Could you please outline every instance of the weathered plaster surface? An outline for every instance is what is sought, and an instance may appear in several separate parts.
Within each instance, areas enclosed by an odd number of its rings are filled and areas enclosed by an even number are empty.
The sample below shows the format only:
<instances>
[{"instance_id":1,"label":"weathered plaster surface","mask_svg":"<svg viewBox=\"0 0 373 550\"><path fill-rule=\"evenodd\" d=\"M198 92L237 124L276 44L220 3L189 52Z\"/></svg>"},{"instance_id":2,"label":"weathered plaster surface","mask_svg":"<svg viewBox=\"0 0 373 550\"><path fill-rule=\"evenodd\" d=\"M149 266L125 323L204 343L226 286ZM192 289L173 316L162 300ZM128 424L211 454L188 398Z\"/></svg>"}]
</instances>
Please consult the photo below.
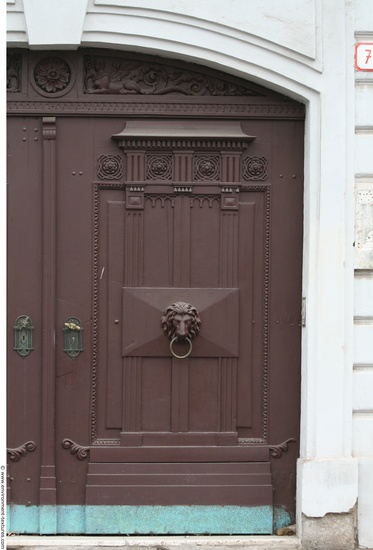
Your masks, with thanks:
<instances>
[{"instance_id":1,"label":"weathered plaster surface","mask_svg":"<svg viewBox=\"0 0 373 550\"><path fill-rule=\"evenodd\" d=\"M356 502L358 482L358 474L357 461L353 459L320 459L318 460L299 460L298 465L298 471L302 479L303 493L302 491L300 506L303 514L310 517L322 517L329 513L347 513L355 506Z\"/></svg>"},{"instance_id":2,"label":"weathered plaster surface","mask_svg":"<svg viewBox=\"0 0 373 550\"><path fill-rule=\"evenodd\" d=\"M373 269L373 177L371 182L366 181L362 182L358 180L356 183L355 230L355 269ZM364 153L368 155L367 164L372 154L373 157L373 146ZM369 168L369 163L366 167Z\"/></svg>"},{"instance_id":3,"label":"weathered plaster surface","mask_svg":"<svg viewBox=\"0 0 373 550\"><path fill-rule=\"evenodd\" d=\"M356 534L355 515L353 510L345 514L328 514L322 518L310 518L303 515L302 524L302 550L354 550L356 541Z\"/></svg>"}]
</instances>

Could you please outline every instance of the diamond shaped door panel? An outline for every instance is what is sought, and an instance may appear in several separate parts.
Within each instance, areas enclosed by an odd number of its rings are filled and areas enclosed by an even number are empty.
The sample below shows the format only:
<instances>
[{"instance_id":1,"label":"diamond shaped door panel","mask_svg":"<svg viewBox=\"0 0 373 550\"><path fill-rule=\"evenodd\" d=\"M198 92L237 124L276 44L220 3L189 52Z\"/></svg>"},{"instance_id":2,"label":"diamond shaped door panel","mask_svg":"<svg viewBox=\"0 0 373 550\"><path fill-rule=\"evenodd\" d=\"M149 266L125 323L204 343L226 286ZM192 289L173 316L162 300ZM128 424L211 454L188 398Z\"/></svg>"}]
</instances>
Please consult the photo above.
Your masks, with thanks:
<instances>
[{"instance_id":1,"label":"diamond shaped door panel","mask_svg":"<svg viewBox=\"0 0 373 550\"><path fill-rule=\"evenodd\" d=\"M193 341L193 350L190 357L237 357L239 349L238 342L238 333L239 293L238 289L139 288L127 288L123 288L123 345L122 350L123 356L138 356L171 357L169 341L162 331L161 320L163 313L168 305L179 300L193 304L198 310L201 320L201 326L199 334Z\"/></svg>"}]
</instances>

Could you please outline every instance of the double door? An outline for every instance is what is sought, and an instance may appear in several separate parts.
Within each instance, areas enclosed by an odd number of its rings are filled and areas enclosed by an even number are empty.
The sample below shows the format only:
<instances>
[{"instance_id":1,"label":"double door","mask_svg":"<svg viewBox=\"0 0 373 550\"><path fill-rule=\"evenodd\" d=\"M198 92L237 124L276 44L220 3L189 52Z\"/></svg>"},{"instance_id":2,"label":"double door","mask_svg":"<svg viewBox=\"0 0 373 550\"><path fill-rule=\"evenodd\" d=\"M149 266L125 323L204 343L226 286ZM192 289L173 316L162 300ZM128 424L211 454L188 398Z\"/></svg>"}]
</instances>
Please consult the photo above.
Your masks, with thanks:
<instances>
[{"instance_id":1,"label":"double door","mask_svg":"<svg viewBox=\"0 0 373 550\"><path fill-rule=\"evenodd\" d=\"M33 195L29 218L35 232L40 231L44 252L42 281L27 299L29 310L12 309L33 318L34 348L27 356L15 353L15 366L30 383L28 392L44 392L41 408L53 417L39 413L30 422L44 443L31 454L33 474L41 467L41 482L26 490L28 503L51 504L71 515L74 506L85 512L79 531L90 533L157 532L271 533L280 514L294 517L295 463L299 441L299 412L302 213L302 122L290 121L131 120L69 117L26 122L29 133L34 124L45 135L39 157L27 153L27 169L34 163L37 173L24 180L21 167L10 163L18 187L10 190L10 223L15 225L15 242L21 239L19 221L26 211L20 198L23 193ZM54 324L55 338L54 356L39 355L38 344L48 350L48 326L40 333L37 322ZM15 478L10 493L11 503L24 502L24 483L22 475ZM34 257L31 273L36 282L42 248L38 240L31 237ZM30 372L37 356L42 357L42 370L33 380ZM23 413L11 411L11 424L18 429ZM10 125L16 137L25 122L15 118ZM47 375L47 361L55 361L55 376ZM16 278L9 286L14 294L19 289ZM55 133L52 141L46 131L51 123ZM38 183L38 174L44 174L43 189ZM14 275L17 260L8 265ZM64 531L62 518L56 530ZM44 226L38 225L40 209Z\"/></svg>"}]
</instances>

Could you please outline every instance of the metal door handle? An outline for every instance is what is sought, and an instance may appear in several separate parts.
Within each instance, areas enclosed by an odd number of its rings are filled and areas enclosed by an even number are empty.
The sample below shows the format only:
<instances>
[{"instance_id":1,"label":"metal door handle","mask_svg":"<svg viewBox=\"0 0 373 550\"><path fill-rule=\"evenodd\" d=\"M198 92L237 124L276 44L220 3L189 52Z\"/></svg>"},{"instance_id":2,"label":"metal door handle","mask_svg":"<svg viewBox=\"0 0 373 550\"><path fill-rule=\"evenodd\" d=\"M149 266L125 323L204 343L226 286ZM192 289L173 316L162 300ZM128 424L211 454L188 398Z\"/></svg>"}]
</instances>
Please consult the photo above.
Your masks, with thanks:
<instances>
[{"instance_id":1,"label":"metal door handle","mask_svg":"<svg viewBox=\"0 0 373 550\"><path fill-rule=\"evenodd\" d=\"M190 354L192 350L192 344L191 340L187 337L182 339L182 340L177 336L176 336L171 340L170 345L170 350L172 354L175 358L182 359L183 359L187 358ZM188 352L184 355L177 355L173 350L173 345L175 341L179 341L181 343L188 342L189 344L189 348Z\"/></svg>"},{"instance_id":2,"label":"metal door handle","mask_svg":"<svg viewBox=\"0 0 373 550\"><path fill-rule=\"evenodd\" d=\"M81 329L81 327L75 323L71 322L66 322L65 321L64 326L71 330L75 330L80 331Z\"/></svg>"}]
</instances>

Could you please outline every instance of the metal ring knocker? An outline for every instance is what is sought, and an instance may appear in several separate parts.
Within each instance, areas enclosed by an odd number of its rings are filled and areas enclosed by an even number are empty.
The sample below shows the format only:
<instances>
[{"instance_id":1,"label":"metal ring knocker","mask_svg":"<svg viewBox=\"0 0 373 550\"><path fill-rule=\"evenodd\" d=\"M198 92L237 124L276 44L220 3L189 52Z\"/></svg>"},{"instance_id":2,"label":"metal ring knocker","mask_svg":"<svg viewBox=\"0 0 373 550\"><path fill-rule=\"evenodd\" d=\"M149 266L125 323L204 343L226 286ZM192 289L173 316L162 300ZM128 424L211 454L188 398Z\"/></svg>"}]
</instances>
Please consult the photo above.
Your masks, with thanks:
<instances>
[{"instance_id":1,"label":"metal ring knocker","mask_svg":"<svg viewBox=\"0 0 373 550\"><path fill-rule=\"evenodd\" d=\"M177 355L173 350L173 346L174 342L179 340L181 339L177 336L176 336L171 340L170 345L170 350L172 354L175 358L182 359L183 359L187 358L190 354L192 350L192 344L191 340L187 337L182 340L183 341L187 341L189 344L189 348L188 352L184 355Z\"/></svg>"}]
</instances>

